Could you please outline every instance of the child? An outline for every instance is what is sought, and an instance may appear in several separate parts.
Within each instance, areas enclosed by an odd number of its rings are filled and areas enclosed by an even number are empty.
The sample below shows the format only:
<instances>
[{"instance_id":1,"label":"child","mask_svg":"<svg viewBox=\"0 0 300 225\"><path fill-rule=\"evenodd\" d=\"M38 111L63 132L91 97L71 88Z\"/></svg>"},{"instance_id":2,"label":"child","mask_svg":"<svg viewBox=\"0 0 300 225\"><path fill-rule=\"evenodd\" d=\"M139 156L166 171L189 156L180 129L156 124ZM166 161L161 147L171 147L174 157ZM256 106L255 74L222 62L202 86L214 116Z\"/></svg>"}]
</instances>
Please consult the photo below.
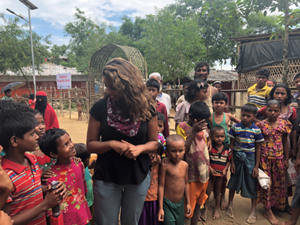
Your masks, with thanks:
<instances>
[{"instance_id":1,"label":"child","mask_svg":"<svg viewBox=\"0 0 300 225\"><path fill-rule=\"evenodd\" d=\"M93 169L95 164L95 161L93 161L90 165L90 156L91 154L87 151L86 146L86 145L82 143L77 143L79 144L75 144L76 156L77 157L81 159L84 165L85 169L85 176L87 189L86 198L91 212L94 212L93 208L94 200L93 189L91 177L89 169Z\"/></svg>"},{"instance_id":2,"label":"child","mask_svg":"<svg viewBox=\"0 0 300 225\"><path fill-rule=\"evenodd\" d=\"M139 221L139 225L157 225L161 224L158 220L158 183L159 165L161 161L161 157L164 150L164 148L163 144L159 140L157 153L151 153L149 154L151 161L152 166L151 169L151 181L150 186L148 190L141 216Z\"/></svg>"},{"instance_id":3,"label":"child","mask_svg":"<svg viewBox=\"0 0 300 225\"><path fill-rule=\"evenodd\" d=\"M204 204L207 198L206 191L208 185L209 173L209 155L206 140L210 140L205 130L206 128L206 124L204 120L209 118L211 114L209 109L205 102L197 101L192 104L189 110L189 118L188 122L183 122L179 124L176 130L176 133L183 137L186 141L186 151L185 158L188 165L188 179L189 191L191 206L191 214L186 216L185 221L186 225L190 224L195 225L199 222L198 221L200 210L200 206Z\"/></svg>"},{"instance_id":4,"label":"child","mask_svg":"<svg viewBox=\"0 0 300 225\"><path fill-rule=\"evenodd\" d=\"M157 114L158 126L158 138L159 144L160 142L163 146L164 147L165 145L165 141L166 143L164 135L162 133L164 129L165 123L165 118L163 114L158 112ZM166 155L164 151L163 150L162 156L161 154L162 158L166 157Z\"/></svg>"},{"instance_id":5,"label":"child","mask_svg":"<svg viewBox=\"0 0 300 225\"><path fill-rule=\"evenodd\" d=\"M258 175L258 169L260 160L261 144L264 140L261 131L253 122L257 112L257 107L252 104L244 104L241 109L242 117L242 121L232 126L232 127L227 135L231 138L230 143L230 148L233 149L232 153L233 155L231 163L231 177L226 188L230 189L229 194L229 200L226 215L234 219L233 208L233 200L235 192L238 193L241 191L241 196L247 198L251 198L252 207L251 212L247 220L247 223L256 223L256 212L257 190L257 182L256 178Z\"/></svg>"},{"instance_id":6,"label":"child","mask_svg":"<svg viewBox=\"0 0 300 225\"><path fill-rule=\"evenodd\" d=\"M297 90L294 94L293 96L296 100L297 99L299 98L300 90L300 73L299 73L295 75L294 78L295 88L296 86Z\"/></svg>"},{"instance_id":7,"label":"child","mask_svg":"<svg viewBox=\"0 0 300 225\"><path fill-rule=\"evenodd\" d=\"M270 188L266 189L262 189L261 187L258 187L258 203L263 203L266 210L265 216L271 224L278 224L279 222L274 215L270 207L274 207L281 210L284 210L286 206L286 194L285 173L288 166L289 154L287 137L290 132L292 127L291 123L287 120L277 119L281 111L281 103L277 100L273 99L268 101L266 111L268 118L265 120L258 122L257 125L262 131L265 141L262 145L261 153L260 166L263 171L270 177L271 181Z\"/></svg>"},{"instance_id":8,"label":"child","mask_svg":"<svg viewBox=\"0 0 300 225\"><path fill-rule=\"evenodd\" d=\"M159 171L159 189L158 193L159 205L158 220L166 224L173 224L180 225L184 224L184 211L186 211L186 216L189 216L191 212L190 199L189 201L188 178L188 166L186 162L182 161L183 157L185 153L185 144L184 140L181 136L177 135L170 135L166 140L166 149L170 162L167 166L160 166ZM183 196L185 196L186 204L186 209L184 207L184 203Z\"/></svg>"},{"instance_id":9,"label":"child","mask_svg":"<svg viewBox=\"0 0 300 225\"><path fill-rule=\"evenodd\" d=\"M155 102L155 106L158 113L159 112L163 114L165 118L166 121L168 117L168 115L167 110L165 105L162 103L156 100L156 97L159 95L160 85L158 81L154 79L149 79L146 83L146 85L149 91L152 98ZM162 132L166 139L169 135L169 122L165 123L165 124L163 132Z\"/></svg>"},{"instance_id":10,"label":"child","mask_svg":"<svg viewBox=\"0 0 300 225\"><path fill-rule=\"evenodd\" d=\"M210 135L212 142L212 149L209 154L210 156L210 178L206 193L209 196L212 190L214 191L215 205L213 217L213 221L221 218L219 210L220 210L220 204L221 200L220 195L222 187L223 180L227 173L228 168L232 157L230 147L224 143L225 139L225 131L223 127L219 126L213 126L210 131ZM207 215L207 202L206 200L204 214L206 221ZM201 217L202 221L204 219Z\"/></svg>"},{"instance_id":11,"label":"child","mask_svg":"<svg viewBox=\"0 0 300 225\"><path fill-rule=\"evenodd\" d=\"M226 107L228 103L228 97L225 93L221 92L218 93L214 94L212 98L212 106L214 110L213 114L212 114L208 120L211 128L216 126L220 126L224 128L225 134L225 140L224 145L229 145L230 144L230 140L228 136L228 126L230 121L237 123L241 121L238 119L230 113L224 113ZM227 182L227 175L225 175L223 180L223 184L221 194L221 209L225 209L227 206L225 199L225 195ZM201 219L205 221L206 219L206 214L207 210L205 209L201 216Z\"/></svg>"},{"instance_id":12,"label":"child","mask_svg":"<svg viewBox=\"0 0 300 225\"><path fill-rule=\"evenodd\" d=\"M37 224L46 225L45 211L56 206L56 205L60 203L65 192L65 189L61 181L56 191L49 191L49 187L44 187L42 190L41 181L41 171L34 155L26 152L29 151L33 151L37 148L38 144L37 142L38 136L35 132L35 127L37 122L32 113L28 112L11 110L1 114L0 127L0 143L6 152L6 156L2 160L2 166L10 178L13 184L13 188L4 206L3 210L13 218L15 224L27 224L32 225ZM46 193L45 199L43 199L43 189Z\"/></svg>"},{"instance_id":13,"label":"child","mask_svg":"<svg viewBox=\"0 0 300 225\"><path fill-rule=\"evenodd\" d=\"M174 119L176 125L175 129L179 123L183 122L187 122L189 118L189 109L192 103L196 101L205 101L207 97L207 91L209 86L205 81L199 79L192 81L189 85L187 93L185 97L185 101L179 104L176 108L176 113Z\"/></svg>"},{"instance_id":14,"label":"child","mask_svg":"<svg viewBox=\"0 0 300 225\"><path fill-rule=\"evenodd\" d=\"M82 163L76 165L73 160L72 157L76 155L76 151L73 143L68 133L61 129L56 128L48 130L40 139L39 144L41 149L44 154L50 157L58 159L55 165L53 165L51 169L54 174L51 178L48 179L48 184L55 180L62 181L65 185L67 189L67 196L63 200L60 206L61 211L63 215L64 223L66 225L71 225L75 224L80 225L84 225L88 224L91 219L91 215L85 195L87 192L87 187L86 187L84 167Z\"/></svg>"}]
</instances>

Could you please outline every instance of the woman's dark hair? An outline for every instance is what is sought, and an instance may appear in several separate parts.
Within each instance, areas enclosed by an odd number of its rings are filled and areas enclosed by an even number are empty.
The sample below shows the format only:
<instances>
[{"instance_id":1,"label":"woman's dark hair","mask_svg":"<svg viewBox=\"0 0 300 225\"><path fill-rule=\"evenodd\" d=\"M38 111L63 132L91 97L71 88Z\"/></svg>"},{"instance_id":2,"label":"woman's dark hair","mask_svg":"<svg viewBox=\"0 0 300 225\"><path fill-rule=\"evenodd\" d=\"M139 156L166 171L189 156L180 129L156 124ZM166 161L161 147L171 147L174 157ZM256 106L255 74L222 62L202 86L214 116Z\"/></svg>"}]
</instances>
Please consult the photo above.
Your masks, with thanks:
<instances>
[{"instance_id":1,"label":"woman's dark hair","mask_svg":"<svg viewBox=\"0 0 300 225\"><path fill-rule=\"evenodd\" d=\"M160 89L160 85L158 81L154 79L150 79L146 82L146 86L149 87L153 87L157 89L158 92Z\"/></svg>"},{"instance_id":2,"label":"woman's dark hair","mask_svg":"<svg viewBox=\"0 0 300 225\"><path fill-rule=\"evenodd\" d=\"M283 84L278 84L271 90L269 98L270 100L273 99L274 99L274 94L276 89L279 88L283 88L285 89L287 93L287 97L284 102L285 105L287 105L291 103L293 98L293 96L292 96L290 88L287 85Z\"/></svg>"},{"instance_id":3,"label":"woman's dark hair","mask_svg":"<svg viewBox=\"0 0 300 225\"><path fill-rule=\"evenodd\" d=\"M265 76L268 78L270 74L270 70L266 69L267 68L263 68L259 70L258 70L256 74L258 75L256 76L260 75Z\"/></svg>"},{"instance_id":4,"label":"woman's dark hair","mask_svg":"<svg viewBox=\"0 0 300 225\"><path fill-rule=\"evenodd\" d=\"M62 136L65 134L68 134L65 130L56 128L48 130L44 133L44 134L39 140L39 145L42 152L46 155L50 157L50 152L57 154L57 149L58 145L57 140Z\"/></svg>"},{"instance_id":5,"label":"woman's dark hair","mask_svg":"<svg viewBox=\"0 0 300 225\"><path fill-rule=\"evenodd\" d=\"M215 94L212 96L212 103L215 101L219 101L224 100L227 105L228 100L228 96L224 93L223 92L219 92Z\"/></svg>"},{"instance_id":6,"label":"woman's dark hair","mask_svg":"<svg viewBox=\"0 0 300 225\"><path fill-rule=\"evenodd\" d=\"M183 89L187 86L191 85L189 84L191 83L184 83L183 85Z\"/></svg>"},{"instance_id":7,"label":"woman's dark hair","mask_svg":"<svg viewBox=\"0 0 300 225\"><path fill-rule=\"evenodd\" d=\"M248 103L246 105L245 103L242 107L241 111L249 112L254 114L255 116L257 113L257 107L255 105Z\"/></svg>"},{"instance_id":8,"label":"woman's dark hair","mask_svg":"<svg viewBox=\"0 0 300 225\"><path fill-rule=\"evenodd\" d=\"M35 128L35 127L38 123L34 116L32 112L27 111L15 110L9 110L2 113L0 113L0 144L5 150L9 148L9 142L11 138L11 137L15 136L19 138L23 139L25 133Z\"/></svg>"},{"instance_id":9,"label":"woman's dark hair","mask_svg":"<svg viewBox=\"0 0 300 225\"><path fill-rule=\"evenodd\" d=\"M192 81L189 86L188 89L188 91L185 97L185 99L189 102L195 101L194 100L195 98L198 91L199 93L200 89L207 89L209 86L205 81L200 79L195 79L197 80Z\"/></svg>"},{"instance_id":10,"label":"woman's dark hair","mask_svg":"<svg viewBox=\"0 0 300 225\"><path fill-rule=\"evenodd\" d=\"M270 107L271 105L275 105L279 106L280 110L281 108L281 102L280 101L275 99L272 99L268 101L266 105L266 108Z\"/></svg>"},{"instance_id":11,"label":"woman's dark hair","mask_svg":"<svg viewBox=\"0 0 300 225\"><path fill-rule=\"evenodd\" d=\"M295 82L295 79L300 78L300 73L299 73L295 75L293 79Z\"/></svg>"},{"instance_id":12,"label":"woman's dark hair","mask_svg":"<svg viewBox=\"0 0 300 225\"><path fill-rule=\"evenodd\" d=\"M157 115L157 120L160 121L158 120L163 121L163 122L165 126L166 121L165 117L162 113L158 112Z\"/></svg>"},{"instance_id":13,"label":"woman's dark hair","mask_svg":"<svg viewBox=\"0 0 300 225\"><path fill-rule=\"evenodd\" d=\"M208 119L211 115L209 108L204 102L200 101L195 101L197 102L192 103L189 110L189 115L193 117L193 119L201 120L206 119Z\"/></svg>"},{"instance_id":14,"label":"woman's dark hair","mask_svg":"<svg viewBox=\"0 0 300 225\"><path fill-rule=\"evenodd\" d=\"M82 143L77 143L73 146L75 146L76 153L76 157L80 158L82 161L83 162L90 158L90 154L91 155L87 150L86 145Z\"/></svg>"}]
</instances>

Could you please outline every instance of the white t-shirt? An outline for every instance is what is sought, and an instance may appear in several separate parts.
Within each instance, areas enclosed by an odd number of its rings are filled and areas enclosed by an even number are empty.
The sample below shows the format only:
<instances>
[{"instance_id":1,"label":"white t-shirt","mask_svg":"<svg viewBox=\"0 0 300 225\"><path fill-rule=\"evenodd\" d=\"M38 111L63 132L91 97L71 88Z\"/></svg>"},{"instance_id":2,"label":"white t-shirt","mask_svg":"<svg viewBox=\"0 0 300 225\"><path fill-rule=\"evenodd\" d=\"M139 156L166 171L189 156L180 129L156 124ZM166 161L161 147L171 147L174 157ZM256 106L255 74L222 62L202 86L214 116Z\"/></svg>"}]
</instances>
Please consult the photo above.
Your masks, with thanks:
<instances>
[{"instance_id":1,"label":"white t-shirt","mask_svg":"<svg viewBox=\"0 0 300 225\"><path fill-rule=\"evenodd\" d=\"M157 100L160 102L164 103L166 107L168 116L169 116L170 112L171 107L172 108L170 96L168 94L161 92L163 93L159 95L156 97L156 101Z\"/></svg>"}]
</instances>

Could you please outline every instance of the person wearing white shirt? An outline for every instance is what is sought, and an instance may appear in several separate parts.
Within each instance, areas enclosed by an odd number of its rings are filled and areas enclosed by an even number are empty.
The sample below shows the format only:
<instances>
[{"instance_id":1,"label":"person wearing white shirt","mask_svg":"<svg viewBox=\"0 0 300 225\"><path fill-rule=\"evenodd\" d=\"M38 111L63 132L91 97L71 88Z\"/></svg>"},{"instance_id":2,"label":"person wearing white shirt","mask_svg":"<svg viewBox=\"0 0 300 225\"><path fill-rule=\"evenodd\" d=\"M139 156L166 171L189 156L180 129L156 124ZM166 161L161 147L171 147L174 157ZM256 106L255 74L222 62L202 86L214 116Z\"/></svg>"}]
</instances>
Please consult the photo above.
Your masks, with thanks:
<instances>
[{"instance_id":1,"label":"person wearing white shirt","mask_svg":"<svg viewBox=\"0 0 300 225\"><path fill-rule=\"evenodd\" d=\"M157 95L156 100L158 100L160 102L164 103L166 107L168 116L169 116L170 112L171 107L172 109L171 99L169 95L165 93L163 93L160 89L160 92L158 96ZM154 79L158 81L161 85L160 87L162 87L163 82L161 78L161 76L158 72L154 72L149 75L149 79Z\"/></svg>"}]
</instances>

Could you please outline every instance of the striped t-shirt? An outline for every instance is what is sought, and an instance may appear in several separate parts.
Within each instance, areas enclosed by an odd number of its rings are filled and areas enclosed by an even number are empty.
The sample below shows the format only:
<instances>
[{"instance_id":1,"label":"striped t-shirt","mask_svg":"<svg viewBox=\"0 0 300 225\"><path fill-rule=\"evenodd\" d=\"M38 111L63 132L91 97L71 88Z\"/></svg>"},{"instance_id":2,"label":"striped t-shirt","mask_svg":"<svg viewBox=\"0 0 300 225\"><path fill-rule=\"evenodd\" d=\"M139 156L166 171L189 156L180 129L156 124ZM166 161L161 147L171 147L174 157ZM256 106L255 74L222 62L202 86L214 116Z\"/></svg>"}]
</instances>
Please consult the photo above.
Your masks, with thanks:
<instances>
[{"instance_id":1,"label":"striped t-shirt","mask_svg":"<svg viewBox=\"0 0 300 225\"><path fill-rule=\"evenodd\" d=\"M264 141L264 139L260 129L253 123L248 127L244 126L241 121L231 127L230 132L229 130L228 135L229 137L234 139L235 140L234 149L236 151L242 151L246 153L250 154L255 152L255 144Z\"/></svg>"},{"instance_id":2,"label":"striped t-shirt","mask_svg":"<svg viewBox=\"0 0 300 225\"><path fill-rule=\"evenodd\" d=\"M257 84L255 84L249 88L248 89L247 91L248 95L248 103L254 104L256 106L260 109L261 108L266 105L266 103L272 89L266 85L259 91L257 93L256 88Z\"/></svg>"},{"instance_id":3,"label":"striped t-shirt","mask_svg":"<svg viewBox=\"0 0 300 225\"><path fill-rule=\"evenodd\" d=\"M10 203L10 216L12 217L23 213L33 208L43 202L43 197L41 185L41 171L37 163L36 157L32 154L28 153L25 153L25 157L27 158L30 163L32 173L29 168L16 163L9 160L4 157L2 165L3 169L5 170L12 181L13 185L13 189L8 198L6 203ZM46 225L45 213L43 212L35 218L26 225Z\"/></svg>"},{"instance_id":4,"label":"striped t-shirt","mask_svg":"<svg viewBox=\"0 0 300 225\"><path fill-rule=\"evenodd\" d=\"M222 175L223 173L223 171L226 165L227 161L230 161L232 158L232 154L230 149L229 146L224 147L224 148L221 153L213 146L209 154L210 156L210 165L218 174Z\"/></svg>"}]
</instances>

